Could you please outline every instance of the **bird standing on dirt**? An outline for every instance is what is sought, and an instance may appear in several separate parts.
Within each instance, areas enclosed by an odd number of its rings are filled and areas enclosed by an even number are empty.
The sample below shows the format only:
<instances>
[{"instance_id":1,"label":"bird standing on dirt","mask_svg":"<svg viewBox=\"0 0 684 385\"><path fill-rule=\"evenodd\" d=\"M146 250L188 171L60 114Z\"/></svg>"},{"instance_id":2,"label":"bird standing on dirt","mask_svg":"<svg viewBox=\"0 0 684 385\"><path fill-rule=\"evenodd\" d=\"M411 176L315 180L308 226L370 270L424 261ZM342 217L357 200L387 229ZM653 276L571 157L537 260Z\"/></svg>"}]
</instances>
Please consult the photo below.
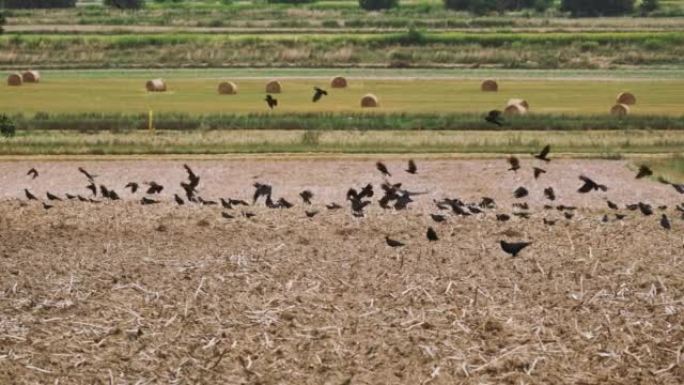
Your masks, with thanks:
<instances>
[{"instance_id":1,"label":"bird standing on dirt","mask_svg":"<svg viewBox=\"0 0 684 385\"><path fill-rule=\"evenodd\" d=\"M412 174L416 174L417 172L417 167L414 161L415 160L410 159L408 162L408 167L405 171L408 173Z\"/></svg>"},{"instance_id":2,"label":"bird standing on dirt","mask_svg":"<svg viewBox=\"0 0 684 385\"><path fill-rule=\"evenodd\" d=\"M278 100L274 98L269 94L268 94L264 100L266 101L268 106L271 110L278 105Z\"/></svg>"},{"instance_id":3,"label":"bird standing on dirt","mask_svg":"<svg viewBox=\"0 0 684 385\"><path fill-rule=\"evenodd\" d=\"M521 186L514 191L514 197L519 199L524 197L528 195L528 190L524 187Z\"/></svg>"},{"instance_id":4,"label":"bird standing on dirt","mask_svg":"<svg viewBox=\"0 0 684 385\"><path fill-rule=\"evenodd\" d=\"M51 201L61 201L62 199L57 196L50 193L51 192L46 192L47 199Z\"/></svg>"},{"instance_id":5,"label":"bird standing on dirt","mask_svg":"<svg viewBox=\"0 0 684 385\"><path fill-rule=\"evenodd\" d=\"M315 92L312 100L314 103L319 101L324 95L326 96L328 95L327 91L324 90L318 87L314 87L314 90Z\"/></svg>"},{"instance_id":6,"label":"bird standing on dirt","mask_svg":"<svg viewBox=\"0 0 684 385\"><path fill-rule=\"evenodd\" d=\"M502 249L502 250L513 257L516 257L518 253L531 244L531 242L525 242L509 243L503 240L499 242Z\"/></svg>"},{"instance_id":7,"label":"bird standing on dirt","mask_svg":"<svg viewBox=\"0 0 684 385\"><path fill-rule=\"evenodd\" d=\"M427 239L431 242L433 242L439 240L439 239L436 232L432 227L428 227L426 235Z\"/></svg>"},{"instance_id":8,"label":"bird standing on dirt","mask_svg":"<svg viewBox=\"0 0 684 385\"><path fill-rule=\"evenodd\" d=\"M671 230L671 226L670 222L668 218L665 214L662 214L660 222L660 224L663 228L667 230Z\"/></svg>"},{"instance_id":9,"label":"bird standing on dirt","mask_svg":"<svg viewBox=\"0 0 684 385\"><path fill-rule=\"evenodd\" d=\"M24 189L25 195L28 200L37 200L37 199L28 189Z\"/></svg>"},{"instance_id":10,"label":"bird standing on dirt","mask_svg":"<svg viewBox=\"0 0 684 385\"><path fill-rule=\"evenodd\" d=\"M299 194L305 204L311 205L311 199L313 198L314 194L309 190L304 190Z\"/></svg>"},{"instance_id":11,"label":"bird standing on dirt","mask_svg":"<svg viewBox=\"0 0 684 385\"><path fill-rule=\"evenodd\" d=\"M376 168L384 175L382 176L387 176L391 177L391 173L388 170L385 164L379 161L376 164Z\"/></svg>"},{"instance_id":12,"label":"bird standing on dirt","mask_svg":"<svg viewBox=\"0 0 684 385\"><path fill-rule=\"evenodd\" d=\"M387 245L393 248L401 247L405 246L405 244L399 241L389 238L389 236L386 236L385 238Z\"/></svg>"},{"instance_id":13,"label":"bird standing on dirt","mask_svg":"<svg viewBox=\"0 0 684 385\"><path fill-rule=\"evenodd\" d=\"M503 125L502 116L501 118L502 112L498 110L492 110L484 117L485 121L496 125L500 127Z\"/></svg>"},{"instance_id":14,"label":"bird standing on dirt","mask_svg":"<svg viewBox=\"0 0 684 385\"><path fill-rule=\"evenodd\" d=\"M31 176L32 176L32 179L36 179L39 175L38 171L34 168L31 168L27 173L26 175Z\"/></svg>"},{"instance_id":15,"label":"bird standing on dirt","mask_svg":"<svg viewBox=\"0 0 684 385\"><path fill-rule=\"evenodd\" d=\"M534 155L534 157L540 160L542 160L546 162L550 162L550 159L547 157L550 151L550 145L546 145L539 154Z\"/></svg>"},{"instance_id":16,"label":"bird standing on dirt","mask_svg":"<svg viewBox=\"0 0 684 385\"><path fill-rule=\"evenodd\" d=\"M640 179L644 177L651 176L653 173L651 169L648 166L644 165L640 166L640 167L635 179Z\"/></svg>"}]
</instances>

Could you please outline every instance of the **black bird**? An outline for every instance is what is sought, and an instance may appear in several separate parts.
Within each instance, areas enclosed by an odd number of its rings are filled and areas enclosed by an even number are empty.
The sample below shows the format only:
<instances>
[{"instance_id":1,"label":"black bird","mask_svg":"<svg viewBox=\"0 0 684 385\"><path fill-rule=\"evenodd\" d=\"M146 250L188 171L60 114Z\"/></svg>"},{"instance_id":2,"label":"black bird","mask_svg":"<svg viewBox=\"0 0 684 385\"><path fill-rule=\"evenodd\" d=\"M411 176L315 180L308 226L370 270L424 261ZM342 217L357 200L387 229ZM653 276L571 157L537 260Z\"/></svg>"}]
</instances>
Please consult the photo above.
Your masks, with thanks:
<instances>
[{"instance_id":1,"label":"black bird","mask_svg":"<svg viewBox=\"0 0 684 385\"><path fill-rule=\"evenodd\" d=\"M520 162L518 158L514 156L510 156L508 159L508 163L509 163L511 167L507 170L516 172L519 168L520 170Z\"/></svg>"},{"instance_id":2,"label":"black bird","mask_svg":"<svg viewBox=\"0 0 684 385\"><path fill-rule=\"evenodd\" d=\"M519 199L524 197L528 195L528 190L522 186L520 187L514 191L514 196Z\"/></svg>"},{"instance_id":3,"label":"black bird","mask_svg":"<svg viewBox=\"0 0 684 385\"><path fill-rule=\"evenodd\" d=\"M530 213L528 212L514 212L513 215L514 215L521 218L525 219L529 219L530 217Z\"/></svg>"},{"instance_id":4,"label":"black bird","mask_svg":"<svg viewBox=\"0 0 684 385\"><path fill-rule=\"evenodd\" d=\"M86 198L80 195L77 195L77 199L81 202L89 202L89 199Z\"/></svg>"},{"instance_id":5,"label":"black bird","mask_svg":"<svg viewBox=\"0 0 684 385\"><path fill-rule=\"evenodd\" d=\"M605 223L607 223L609 220L608 215L604 215L602 218L602 222Z\"/></svg>"},{"instance_id":6,"label":"black bird","mask_svg":"<svg viewBox=\"0 0 684 385\"><path fill-rule=\"evenodd\" d=\"M27 173L26 175L32 176L32 179L36 179L39 175L38 171L34 168L31 168Z\"/></svg>"},{"instance_id":7,"label":"black bird","mask_svg":"<svg viewBox=\"0 0 684 385\"><path fill-rule=\"evenodd\" d=\"M135 194L137 191L139 187L138 183L133 182L129 182L124 188L130 188L132 194Z\"/></svg>"},{"instance_id":8,"label":"black bird","mask_svg":"<svg viewBox=\"0 0 684 385\"><path fill-rule=\"evenodd\" d=\"M160 185L154 181L153 181L145 183L149 186L146 193L149 194L158 194L162 192L164 188L162 185Z\"/></svg>"},{"instance_id":9,"label":"black bird","mask_svg":"<svg viewBox=\"0 0 684 385\"><path fill-rule=\"evenodd\" d=\"M616 219L618 220L622 220L627 217L625 216L627 215L621 214L615 214Z\"/></svg>"},{"instance_id":10,"label":"black bird","mask_svg":"<svg viewBox=\"0 0 684 385\"><path fill-rule=\"evenodd\" d=\"M259 198L263 196L270 200L272 192L272 188L270 185L257 182L253 184L255 191L253 197L253 204L255 204Z\"/></svg>"},{"instance_id":11,"label":"black bird","mask_svg":"<svg viewBox=\"0 0 684 385\"><path fill-rule=\"evenodd\" d=\"M38 200L28 189L24 189L25 195L28 200Z\"/></svg>"},{"instance_id":12,"label":"black bird","mask_svg":"<svg viewBox=\"0 0 684 385\"><path fill-rule=\"evenodd\" d=\"M250 205L245 201L243 200L229 198L228 202L232 205L235 206L241 205L246 206Z\"/></svg>"},{"instance_id":13,"label":"black bird","mask_svg":"<svg viewBox=\"0 0 684 385\"><path fill-rule=\"evenodd\" d=\"M531 242L525 242L509 243L503 240L499 242L502 249L502 250L513 257L516 257L518 253L531 244Z\"/></svg>"},{"instance_id":14,"label":"black bird","mask_svg":"<svg viewBox=\"0 0 684 385\"><path fill-rule=\"evenodd\" d=\"M671 185L678 193L683 194L684 194L684 184L678 184L672 183L662 177L659 177L658 179L661 183Z\"/></svg>"},{"instance_id":15,"label":"black bird","mask_svg":"<svg viewBox=\"0 0 684 385\"><path fill-rule=\"evenodd\" d=\"M394 208L396 210L401 210L406 209L409 203L414 202L411 198L411 193L405 190L402 194L401 193L395 203Z\"/></svg>"},{"instance_id":16,"label":"black bird","mask_svg":"<svg viewBox=\"0 0 684 385\"><path fill-rule=\"evenodd\" d=\"M313 198L314 194L309 190L304 190L299 194L305 204L311 205L311 198Z\"/></svg>"},{"instance_id":17,"label":"black bird","mask_svg":"<svg viewBox=\"0 0 684 385\"><path fill-rule=\"evenodd\" d=\"M141 200L141 204L143 205L156 204L160 202L156 200L155 200L145 197L144 196Z\"/></svg>"},{"instance_id":18,"label":"black bird","mask_svg":"<svg viewBox=\"0 0 684 385\"><path fill-rule=\"evenodd\" d=\"M223 208L228 209L233 209L232 204L230 201L226 201L224 198L220 198L219 200Z\"/></svg>"},{"instance_id":19,"label":"black bird","mask_svg":"<svg viewBox=\"0 0 684 385\"><path fill-rule=\"evenodd\" d=\"M195 173L194 174L193 170L186 164L183 165L188 175L188 178L190 186L197 187L199 184L200 177Z\"/></svg>"},{"instance_id":20,"label":"black bird","mask_svg":"<svg viewBox=\"0 0 684 385\"><path fill-rule=\"evenodd\" d=\"M86 188L90 190L91 191L93 196L97 196L97 186L93 183L95 182L91 182Z\"/></svg>"},{"instance_id":21,"label":"black bird","mask_svg":"<svg viewBox=\"0 0 684 385\"><path fill-rule=\"evenodd\" d=\"M382 162L378 161L376 164L376 168L384 175L382 176L390 176L391 178L391 175L387 168Z\"/></svg>"},{"instance_id":22,"label":"black bird","mask_svg":"<svg viewBox=\"0 0 684 385\"><path fill-rule=\"evenodd\" d=\"M533 156L536 158L540 160L542 160L546 162L550 162L550 160L548 157L548 155L550 151L550 145L546 145L541 151L539 154Z\"/></svg>"},{"instance_id":23,"label":"black bird","mask_svg":"<svg viewBox=\"0 0 684 385\"><path fill-rule=\"evenodd\" d=\"M46 192L47 199L51 201L62 201L62 199L57 196L50 193L51 192Z\"/></svg>"},{"instance_id":24,"label":"black bird","mask_svg":"<svg viewBox=\"0 0 684 385\"><path fill-rule=\"evenodd\" d=\"M281 197L278 201L278 205L281 209L282 208L288 209L293 207L294 205L288 201L284 198Z\"/></svg>"},{"instance_id":25,"label":"black bird","mask_svg":"<svg viewBox=\"0 0 684 385\"><path fill-rule=\"evenodd\" d=\"M613 202L609 200L607 200L607 204L610 209L614 210L618 210L618 205Z\"/></svg>"},{"instance_id":26,"label":"black bird","mask_svg":"<svg viewBox=\"0 0 684 385\"><path fill-rule=\"evenodd\" d=\"M271 110L278 105L278 100L274 98L269 94L268 94L264 100L266 101L268 106Z\"/></svg>"},{"instance_id":27,"label":"black bird","mask_svg":"<svg viewBox=\"0 0 684 385\"><path fill-rule=\"evenodd\" d=\"M312 100L314 103L319 101L324 95L326 96L328 95L327 91L324 90L318 87L314 87L314 90L315 92Z\"/></svg>"},{"instance_id":28,"label":"black bird","mask_svg":"<svg viewBox=\"0 0 684 385\"><path fill-rule=\"evenodd\" d=\"M256 216L256 214L252 212L246 211L241 213L243 214L242 215L247 218L251 218Z\"/></svg>"},{"instance_id":29,"label":"black bird","mask_svg":"<svg viewBox=\"0 0 684 385\"><path fill-rule=\"evenodd\" d=\"M552 226L556 224L556 220L550 220L546 218L544 218L543 221L544 224L550 226Z\"/></svg>"},{"instance_id":30,"label":"black bird","mask_svg":"<svg viewBox=\"0 0 684 385\"><path fill-rule=\"evenodd\" d=\"M372 184L368 184L360 191L359 196L361 198L367 197L369 198L373 197L374 193Z\"/></svg>"},{"instance_id":31,"label":"black bird","mask_svg":"<svg viewBox=\"0 0 684 385\"><path fill-rule=\"evenodd\" d=\"M118 194L113 190L110 190L108 196L106 197L113 201L118 200L120 200L120 198Z\"/></svg>"},{"instance_id":32,"label":"black bird","mask_svg":"<svg viewBox=\"0 0 684 385\"><path fill-rule=\"evenodd\" d=\"M87 179L91 182L94 182L94 178L98 177L96 176L98 175L91 174L81 167L79 167L78 170L80 172L84 175L85 175Z\"/></svg>"},{"instance_id":33,"label":"black bird","mask_svg":"<svg viewBox=\"0 0 684 385\"><path fill-rule=\"evenodd\" d=\"M53 205L50 205L44 202L42 202L42 205L45 210L48 210L54 207Z\"/></svg>"},{"instance_id":34,"label":"black bird","mask_svg":"<svg viewBox=\"0 0 684 385\"><path fill-rule=\"evenodd\" d=\"M174 199L178 206L179 205L184 205L184 201L183 200L178 194L174 194Z\"/></svg>"},{"instance_id":35,"label":"black bird","mask_svg":"<svg viewBox=\"0 0 684 385\"><path fill-rule=\"evenodd\" d=\"M341 208L343 207L338 204L333 202L333 203L326 205L326 208L329 210L336 210Z\"/></svg>"},{"instance_id":36,"label":"black bird","mask_svg":"<svg viewBox=\"0 0 684 385\"><path fill-rule=\"evenodd\" d=\"M638 202L638 207L642 214L646 216L649 216L653 214L653 210L651 206L651 205L642 202Z\"/></svg>"},{"instance_id":37,"label":"black bird","mask_svg":"<svg viewBox=\"0 0 684 385\"><path fill-rule=\"evenodd\" d=\"M65 195L68 200L72 200L77 198L77 196L67 193Z\"/></svg>"},{"instance_id":38,"label":"black bird","mask_svg":"<svg viewBox=\"0 0 684 385\"><path fill-rule=\"evenodd\" d=\"M555 193L552 187L549 187L544 189L544 194L547 199L553 201L556 199Z\"/></svg>"},{"instance_id":39,"label":"black bird","mask_svg":"<svg viewBox=\"0 0 684 385\"><path fill-rule=\"evenodd\" d=\"M405 171L408 173L412 174L416 174L417 172L417 167L414 161L412 159L408 161L408 167Z\"/></svg>"},{"instance_id":40,"label":"black bird","mask_svg":"<svg viewBox=\"0 0 684 385\"><path fill-rule=\"evenodd\" d=\"M309 211L305 211L305 213L308 218L312 218L320 212L317 210L311 210Z\"/></svg>"},{"instance_id":41,"label":"black bird","mask_svg":"<svg viewBox=\"0 0 684 385\"><path fill-rule=\"evenodd\" d=\"M546 173L546 170L536 167L533 168L534 172L534 178L537 179L542 174Z\"/></svg>"},{"instance_id":42,"label":"black bird","mask_svg":"<svg viewBox=\"0 0 684 385\"><path fill-rule=\"evenodd\" d=\"M595 182L589 178L583 175L582 175L578 178L584 182L584 183L578 190L579 193L587 193L593 190L599 191L597 190L600 190L605 192L609 189L604 185L599 184Z\"/></svg>"},{"instance_id":43,"label":"black bird","mask_svg":"<svg viewBox=\"0 0 684 385\"><path fill-rule=\"evenodd\" d=\"M670 222L668 218L665 214L662 214L660 221L660 225L665 229L667 230L671 230L671 226Z\"/></svg>"},{"instance_id":44,"label":"black bird","mask_svg":"<svg viewBox=\"0 0 684 385\"><path fill-rule=\"evenodd\" d=\"M204 199L200 196L198 196L197 199L202 205L217 205L217 202L212 200L206 200Z\"/></svg>"},{"instance_id":45,"label":"black bird","mask_svg":"<svg viewBox=\"0 0 684 385\"><path fill-rule=\"evenodd\" d=\"M191 183L181 182L180 185L182 187L185 192L188 201L192 202L196 202L196 198L195 195L197 192L195 188L197 186L193 186Z\"/></svg>"},{"instance_id":46,"label":"black bird","mask_svg":"<svg viewBox=\"0 0 684 385\"><path fill-rule=\"evenodd\" d=\"M100 185L100 192L101 196L106 198L107 197L109 196L109 191L107 187L103 185Z\"/></svg>"},{"instance_id":47,"label":"black bird","mask_svg":"<svg viewBox=\"0 0 684 385\"><path fill-rule=\"evenodd\" d=\"M511 217L507 214L496 214L496 217L497 221L504 222L510 220Z\"/></svg>"},{"instance_id":48,"label":"black bird","mask_svg":"<svg viewBox=\"0 0 684 385\"><path fill-rule=\"evenodd\" d=\"M405 246L405 244L399 241L395 240L392 239L387 236L385 238L387 245L393 248L401 247Z\"/></svg>"},{"instance_id":49,"label":"black bird","mask_svg":"<svg viewBox=\"0 0 684 385\"><path fill-rule=\"evenodd\" d=\"M496 125L500 127L501 127L503 123L502 118L502 112L498 110L492 110L484 117L485 121Z\"/></svg>"},{"instance_id":50,"label":"black bird","mask_svg":"<svg viewBox=\"0 0 684 385\"><path fill-rule=\"evenodd\" d=\"M431 217L435 222L440 223L445 222L447 218L445 215L437 214L430 214Z\"/></svg>"},{"instance_id":51,"label":"black bird","mask_svg":"<svg viewBox=\"0 0 684 385\"><path fill-rule=\"evenodd\" d=\"M496 208L496 204L494 200L494 199L487 197L483 197L478 206L484 209L492 209Z\"/></svg>"},{"instance_id":52,"label":"black bird","mask_svg":"<svg viewBox=\"0 0 684 385\"><path fill-rule=\"evenodd\" d=\"M232 214L226 212L222 212L221 214L223 218L229 219L233 219L234 217L234 215L230 215Z\"/></svg>"},{"instance_id":53,"label":"black bird","mask_svg":"<svg viewBox=\"0 0 684 385\"><path fill-rule=\"evenodd\" d=\"M438 236L436 232L432 227L428 227L426 235L428 240L431 242L439 240Z\"/></svg>"},{"instance_id":54,"label":"black bird","mask_svg":"<svg viewBox=\"0 0 684 385\"><path fill-rule=\"evenodd\" d=\"M649 167L645 165L641 165L636 176L636 179L640 179L644 177L651 176L653 173L651 169Z\"/></svg>"},{"instance_id":55,"label":"black bird","mask_svg":"<svg viewBox=\"0 0 684 385\"><path fill-rule=\"evenodd\" d=\"M517 202L512 204L512 205L514 208L518 208L524 210L529 210L529 204L526 202L520 203Z\"/></svg>"},{"instance_id":56,"label":"black bird","mask_svg":"<svg viewBox=\"0 0 684 385\"><path fill-rule=\"evenodd\" d=\"M565 218L568 220L572 219L574 215L574 213L573 212L569 212L567 211L563 213Z\"/></svg>"}]
</instances>

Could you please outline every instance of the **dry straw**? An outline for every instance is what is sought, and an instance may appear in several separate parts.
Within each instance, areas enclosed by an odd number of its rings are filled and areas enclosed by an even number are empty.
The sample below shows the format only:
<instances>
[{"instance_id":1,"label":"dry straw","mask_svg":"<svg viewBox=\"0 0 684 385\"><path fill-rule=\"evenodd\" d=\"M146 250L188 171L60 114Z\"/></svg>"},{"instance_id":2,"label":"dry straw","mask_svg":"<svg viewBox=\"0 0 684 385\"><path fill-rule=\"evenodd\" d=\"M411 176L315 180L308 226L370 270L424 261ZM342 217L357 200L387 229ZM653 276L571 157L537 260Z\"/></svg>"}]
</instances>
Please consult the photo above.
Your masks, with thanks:
<instances>
[{"instance_id":1,"label":"dry straw","mask_svg":"<svg viewBox=\"0 0 684 385\"><path fill-rule=\"evenodd\" d=\"M615 105L610 109L610 111L611 115L618 116L624 116L629 114L630 109L628 105L619 103Z\"/></svg>"},{"instance_id":2,"label":"dry straw","mask_svg":"<svg viewBox=\"0 0 684 385\"><path fill-rule=\"evenodd\" d=\"M230 81L224 81L219 84L218 89L218 93L224 95L230 95L237 94L238 88L236 84L234 82Z\"/></svg>"},{"instance_id":3,"label":"dry straw","mask_svg":"<svg viewBox=\"0 0 684 385\"><path fill-rule=\"evenodd\" d=\"M30 70L23 72L22 76L23 80L23 82L28 83L39 83L41 78L39 72L34 70Z\"/></svg>"},{"instance_id":4,"label":"dry straw","mask_svg":"<svg viewBox=\"0 0 684 385\"><path fill-rule=\"evenodd\" d=\"M10 86L21 86L23 82L23 81L22 77L20 73L13 73L7 76L7 84Z\"/></svg>"},{"instance_id":5,"label":"dry straw","mask_svg":"<svg viewBox=\"0 0 684 385\"><path fill-rule=\"evenodd\" d=\"M167 87L165 82L161 79L153 79L146 82L146 88L148 92L163 92L167 91Z\"/></svg>"},{"instance_id":6,"label":"dry straw","mask_svg":"<svg viewBox=\"0 0 684 385\"><path fill-rule=\"evenodd\" d=\"M372 94L367 94L362 97L361 102L361 107L368 108L378 107L379 103L377 96L376 96Z\"/></svg>"},{"instance_id":7,"label":"dry straw","mask_svg":"<svg viewBox=\"0 0 684 385\"><path fill-rule=\"evenodd\" d=\"M331 87L334 88L346 88L348 85L346 78L345 78L341 76L335 76L331 81Z\"/></svg>"},{"instance_id":8,"label":"dry straw","mask_svg":"<svg viewBox=\"0 0 684 385\"><path fill-rule=\"evenodd\" d=\"M497 92L498 90L498 83L494 80L489 79L482 82L481 87L481 91L486 92Z\"/></svg>"},{"instance_id":9,"label":"dry straw","mask_svg":"<svg viewBox=\"0 0 684 385\"><path fill-rule=\"evenodd\" d=\"M266 84L266 92L269 93L275 94L283 92L282 91L282 87L280 82L276 80L272 80Z\"/></svg>"},{"instance_id":10,"label":"dry straw","mask_svg":"<svg viewBox=\"0 0 684 385\"><path fill-rule=\"evenodd\" d=\"M619 94L618 95L616 99L616 103L626 105L632 105L636 104L636 99L635 95L629 92L623 92Z\"/></svg>"}]
</instances>

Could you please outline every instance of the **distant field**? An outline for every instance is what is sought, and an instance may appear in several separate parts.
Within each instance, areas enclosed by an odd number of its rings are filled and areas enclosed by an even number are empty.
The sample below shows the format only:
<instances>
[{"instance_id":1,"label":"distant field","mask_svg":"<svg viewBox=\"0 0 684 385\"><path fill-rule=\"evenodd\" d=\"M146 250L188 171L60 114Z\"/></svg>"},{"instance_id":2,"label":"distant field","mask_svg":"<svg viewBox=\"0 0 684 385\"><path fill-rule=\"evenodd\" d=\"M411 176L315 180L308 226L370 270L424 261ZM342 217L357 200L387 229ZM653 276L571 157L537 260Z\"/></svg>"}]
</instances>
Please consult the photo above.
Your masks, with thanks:
<instances>
[{"instance_id":1,"label":"distant field","mask_svg":"<svg viewBox=\"0 0 684 385\"><path fill-rule=\"evenodd\" d=\"M638 104L631 109L636 115L684 116L684 79L663 81L651 80L545 80L535 79L501 80L499 93L484 93L479 90L480 80L466 79L376 79L350 78L350 87L346 89L329 89L327 77L311 78L286 78L281 81L284 92L277 96L280 105L272 113L365 112L397 113L481 113L496 108L503 108L509 98L524 98L529 102L533 113L587 115L606 114L620 91L631 91L638 96ZM183 112L190 114L243 114L269 111L264 101L266 78L232 78L239 86L238 95L218 95L217 88L221 72L213 72L210 77L173 77L168 80L169 91L165 93L147 93L144 87L145 79L141 76L127 76L125 72L109 77L80 77L77 72L46 75L40 84L17 87L2 86L0 102L1 112L31 114L39 112L56 113L81 113L85 112L108 113ZM367 93L378 95L380 107L372 110L360 108L360 98ZM318 103L311 103L312 89L315 85L327 88L330 94Z\"/></svg>"}]
</instances>

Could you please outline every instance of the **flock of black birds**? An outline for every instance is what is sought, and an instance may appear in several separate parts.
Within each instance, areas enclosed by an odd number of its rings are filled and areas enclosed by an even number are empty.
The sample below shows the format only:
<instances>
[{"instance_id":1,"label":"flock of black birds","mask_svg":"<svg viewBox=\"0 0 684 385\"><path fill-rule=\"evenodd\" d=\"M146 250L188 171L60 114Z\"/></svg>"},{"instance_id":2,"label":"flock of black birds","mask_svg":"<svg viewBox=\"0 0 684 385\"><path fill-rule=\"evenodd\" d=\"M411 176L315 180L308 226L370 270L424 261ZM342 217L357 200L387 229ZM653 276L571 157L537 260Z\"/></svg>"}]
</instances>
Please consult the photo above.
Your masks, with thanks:
<instances>
[{"instance_id":1,"label":"flock of black birds","mask_svg":"<svg viewBox=\"0 0 684 385\"><path fill-rule=\"evenodd\" d=\"M327 96L328 92L325 90L318 87L313 87L314 91L314 96L313 94L312 102L316 103L316 102L320 101L323 96ZM267 94L265 99L264 100L267 104L268 108L272 110L274 108L278 106L278 100L271 95L272 94Z\"/></svg>"},{"instance_id":2,"label":"flock of black birds","mask_svg":"<svg viewBox=\"0 0 684 385\"><path fill-rule=\"evenodd\" d=\"M220 205L224 210L221 214L223 218L232 219L239 215L248 218L256 216L255 212L248 211L248 207L258 205L261 201L269 209L289 209L296 206L283 197L275 198L272 185L258 182L253 184L254 192L250 202L241 199L221 198L217 201L204 198L199 194L200 177L187 164L183 164L188 179L179 183L183 194L174 193L174 200L177 205L184 205L189 203L201 205ZM392 183L387 180L392 174L384 163L377 161L376 168L386 180L380 185L382 193L377 202L382 209L399 211L407 209L417 196L428 193L423 191L410 191L404 188L402 183ZM50 210L56 201L68 200L92 203L99 203L105 200L116 201L121 199L119 194L112 188L97 182L98 177L79 166L78 170L85 178L87 183L84 187L91 192L87 196L67 193L64 198L46 191L47 201L42 201L43 209ZM444 212L450 212L452 216L466 217L476 215L483 215L486 211L496 209L496 202L492 198L484 197L478 202L467 203L457 198L444 198L440 200L434 200L434 205L441 212L429 214L432 221L439 224L448 221L448 216ZM358 189L350 187L345 195L353 216L359 218L364 217L366 208L371 205L375 192L373 184L369 183ZM141 189L144 194L138 202L143 205L159 204L161 200L154 198L166 188L155 181L142 182L128 182L123 188L130 190L130 194L137 194ZM556 195L552 187L547 187L542 191L548 203L543 206L545 210L556 210L563 213L564 219L571 220L577 207L551 204L556 200ZM607 192L609 188L584 175L579 175L581 185L576 192L584 194L596 191ZM516 242L510 243L502 240L499 245L504 252L514 257L532 242ZM650 204L642 202L625 205L625 210L641 212L644 216L654 215L654 208ZM524 219L529 219L531 215L527 202L514 202L512 215ZM614 221L620 221L626 218L627 214L620 212L620 207L605 197L609 209L614 211ZM312 205L315 194L308 189L298 193L303 205L308 207ZM671 223L665 211L668 206L657 206L661 212L660 225L667 230L671 230ZM508 171L517 172L522 169L520 161L517 157L511 155L508 159L509 166ZM539 154L534 154L534 158L547 163L552 160L548 157L551 148L547 144ZM653 175L652 169L644 165L639 168L636 178L639 179ZM439 235L433 227L428 227L426 237L430 243L439 241ZM528 196L529 192L523 185L514 190L513 195L517 200ZM387 245L393 248L403 247L407 243L391 238L387 235L385 239ZM679 194L684 194L684 185L672 183L660 177L659 182L672 186ZM409 160L405 173L418 174L418 168L414 160ZM496 221L505 222L511 219L511 215L504 213L495 213ZM536 180L546 173L544 169L536 166L532 168ZM333 202L325 205L327 210L338 210L344 208L340 204ZM28 189L24 189L25 196L30 201L40 200ZM309 219L315 217L320 211L313 209L308 209L304 212ZM26 175L34 179L39 177L39 171L32 167ZM542 222L547 226L554 226L557 221L545 217ZM675 208L684 220L684 202ZM601 222L611 222L611 216L605 214ZM239 206L244 208L238 215L236 210Z\"/></svg>"}]
</instances>

